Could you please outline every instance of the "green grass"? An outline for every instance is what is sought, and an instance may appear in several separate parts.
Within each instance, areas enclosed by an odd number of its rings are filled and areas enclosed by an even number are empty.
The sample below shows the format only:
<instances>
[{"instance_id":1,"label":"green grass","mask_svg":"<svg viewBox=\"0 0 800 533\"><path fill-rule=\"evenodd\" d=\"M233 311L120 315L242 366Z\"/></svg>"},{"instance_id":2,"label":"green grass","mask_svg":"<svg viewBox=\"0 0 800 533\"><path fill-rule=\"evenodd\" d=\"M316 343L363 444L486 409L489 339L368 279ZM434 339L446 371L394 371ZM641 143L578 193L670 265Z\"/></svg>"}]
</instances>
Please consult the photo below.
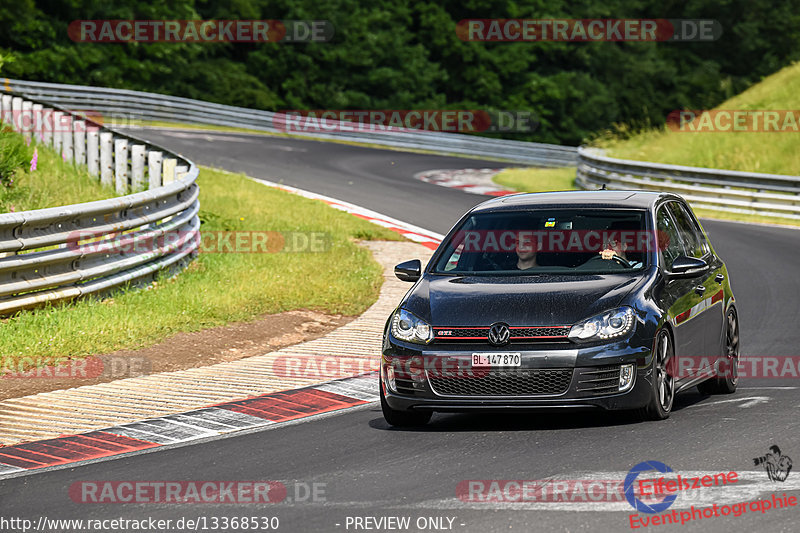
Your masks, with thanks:
<instances>
[{"instance_id":1,"label":"green grass","mask_svg":"<svg viewBox=\"0 0 800 533\"><path fill-rule=\"evenodd\" d=\"M0 186L0 212L7 212L39 209L103 199L114 197L116 192L110 187L104 187L95 179L90 176L84 167L66 163L62 159L54 150L41 144L31 143L31 147L26 147L24 164L15 171L14 182L11 186ZM1 135L20 143L25 147L21 134L5 131ZM38 153L37 170L30 171L30 161L35 147ZM5 157L0 147L0 158Z\"/></svg>"},{"instance_id":2,"label":"green grass","mask_svg":"<svg viewBox=\"0 0 800 533\"><path fill-rule=\"evenodd\" d=\"M790 175L800 175L800 132L789 131L777 132L703 132L673 131L665 127L657 130L646 131L625 139L609 136L601 137L595 144L607 149L610 157L701 167ZM766 78L749 89L725 102L715 109L722 110L800 110L800 63L795 63ZM696 209L698 216L728 220L800 226L800 220L725 212L707 209Z\"/></svg>"},{"instance_id":3,"label":"green grass","mask_svg":"<svg viewBox=\"0 0 800 533\"><path fill-rule=\"evenodd\" d=\"M512 168L506 169L494 176L493 181L498 184L513 190L521 192L538 192L571 190L575 188L575 174L576 170L573 166L564 168Z\"/></svg>"},{"instance_id":4,"label":"green grass","mask_svg":"<svg viewBox=\"0 0 800 533\"><path fill-rule=\"evenodd\" d=\"M624 140L610 136L600 138L595 144L608 149L612 157L683 165L778 174L800 175L800 133L791 131L775 132L682 132L664 128L640 133ZM800 110L800 63L796 63L766 78L761 82L717 107L722 110Z\"/></svg>"},{"instance_id":5,"label":"green grass","mask_svg":"<svg viewBox=\"0 0 800 533\"><path fill-rule=\"evenodd\" d=\"M610 157L700 167L779 174L800 175L800 132L704 132L698 133L673 131L665 127L629 135L624 130L599 136L592 144L606 149ZM800 63L796 63L768 77L758 84L717 107L723 110L800 110ZM531 169L508 169L495 177L495 182L515 190L534 192L575 188L573 182L575 169ZM800 226L799 220L718 211L710 209L694 209L699 217L748 222Z\"/></svg>"},{"instance_id":6,"label":"green grass","mask_svg":"<svg viewBox=\"0 0 800 533\"><path fill-rule=\"evenodd\" d=\"M248 321L262 314L302 308L347 315L359 314L376 300L381 283L381 269L368 251L354 243L356 239L401 239L396 233L330 207L323 203L267 187L235 174L202 168L199 176L202 230L328 232L331 245L329 251L312 253L249 253L201 254L186 271L170 279L162 279L150 290L123 292L101 303L85 300L21 313L0 325L0 359L61 357L78 358L120 349L151 345L177 332L194 331L238 321Z\"/></svg>"}]
</instances>

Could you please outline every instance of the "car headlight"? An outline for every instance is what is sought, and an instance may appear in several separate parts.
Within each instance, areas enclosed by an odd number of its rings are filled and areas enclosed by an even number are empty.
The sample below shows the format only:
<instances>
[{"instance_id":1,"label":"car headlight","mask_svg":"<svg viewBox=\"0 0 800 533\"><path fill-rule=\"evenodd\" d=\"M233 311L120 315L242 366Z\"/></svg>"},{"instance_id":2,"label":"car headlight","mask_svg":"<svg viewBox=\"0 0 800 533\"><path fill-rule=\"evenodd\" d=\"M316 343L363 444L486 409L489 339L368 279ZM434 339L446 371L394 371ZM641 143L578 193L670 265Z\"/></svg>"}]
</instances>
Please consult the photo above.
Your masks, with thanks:
<instances>
[{"instance_id":1,"label":"car headlight","mask_svg":"<svg viewBox=\"0 0 800 533\"><path fill-rule=\"evenodd\" d=\"M621 307L595 316L576 324L571 328L568 336L570 340L581 341L587 341L611 339L623 336L629 333L633 328L635 321L634 311L629 307Z\"/></svg>"},{"instance_id":2,"label":"car headlight","mask_svg":"<svg viewBox=\"0 0 800 533\"><path fill-rule=\"evenodd\" d=\"M393 336L404 341L420 344L426 344L433 340L433 331L431 326L427 323L404 309L398 309L395 313L392 320L391 331Z\"/></svg>"}]
</instances>

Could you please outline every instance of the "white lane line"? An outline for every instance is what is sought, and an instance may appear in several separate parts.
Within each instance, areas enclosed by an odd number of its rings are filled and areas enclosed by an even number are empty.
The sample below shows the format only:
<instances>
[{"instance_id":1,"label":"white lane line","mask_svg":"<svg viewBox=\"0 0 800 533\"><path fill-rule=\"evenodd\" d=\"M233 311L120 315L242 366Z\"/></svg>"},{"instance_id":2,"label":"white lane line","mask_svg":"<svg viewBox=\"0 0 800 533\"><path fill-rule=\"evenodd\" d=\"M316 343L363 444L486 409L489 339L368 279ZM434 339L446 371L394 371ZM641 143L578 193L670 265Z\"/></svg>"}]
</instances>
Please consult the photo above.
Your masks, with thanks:
<instances>
[{"instance_id":1,"label":"white lane line","mask_svg":"<svg viewBox=\"0 0 800 533\"><path fill-rule=\"evenodd\" d=\"M535 510L591 512L636 512L622 494L621 501L618 495L610 501L590 501L588 492L571 490L558 494L557 501L533 501L533 497L523 498L518 491L516 501L512 501L508 498L497 498L502 501L473 501L467 496L462 501L459 497L424 501L413 505L413 507L442 510L474 509L481 510ZM765 471L739 471L737 481L730 484L679 491L675 501L666 512L676 509L687 509L691 507L709 507L715 504L719 506L746 502L762 498L770 498L772 494L781 495L795 491L800 491L800 475L791 476L784 482L776 482L770 481ZM555 484L562 480L581 480L581 488L593 481L604 482L617 479L621 485L629 472L596 472L571 474L558 479L550 479ZM701 477L707 475L712 477L721 472L707 471L678 471L663 475L666 480L676 479L678 474L685 478ZM639 479L653 479L655 475L643 475Z\"/></svg>"},{"instance_id":2,"label":"white lane line","mask_svg":"<svg viewBox=\"0 0 800 533\"><path fill-rule=\"evenodd\" d=\"M136 423L129 424L102 429L99 431L127 437L158 444L168 444L177 443L176 439L163 435L158 434L151 431L147 431L146 427L142 427L142 423Z\"/></svg>"},{"instance_id":3,"label":"white lane line","mask_svg":"<svg viewBox=\"0 0 800 533\"><path fill-rule=\"evenodd\" d=\"M266 180L247 177L251 180L269 187L279 189L312 199L317 199L323 201L332 207L351 214L368 218L373 222L386 227L397 229L412 241L424 243L439 244L444 237L443 235L409 223L396 219L366 208L347 202L287 185Z\"/></svg>"},{"instance_id":4,"label":"white lane line","mask_svg":"<svg viewBox=\"0 0 800 533\"><path fill-rule=\"evenodd\" d=\"M111 427L100 431L126 436L160 444L175 444L210 438L251 428L273 424L275 422L219 408L208 408L202 410L142 420L134 423Z\"/></svg>"},{"instance_id":5,"label":"white lane line","mask_svg":"<svg viewBox=\"0 0 800 533\"><path fill-rule=\"evenodd\" d=\"M798 387L786 386L762 386L760 387L738 387L739 390L792 390L796 390Z\"/></svg>"},{"instance_id":6,"label":"white lane line","mask_svg":"<svg viewBox=\"0 0 800 533\"><path fill-rule=\"evenodd\" d=\"M217 436L221 434L219 431L196 425L189 424L174 419L163 417L164 418L149 419L141 421L142 424L153 428L153 431L158 431L158 434L162 434L174 439L177 442L183 442L213 436Z\"/></svg>"},{"instance_id":7,"label":"white lane line","mask_svg":"<svg viewBox=\"0 0 800 533\"><path fill-rule=\"evenodd\" d=\"M373 373L368 376L351 378L327 383L312 387L315 389L326 391L369 402L378 401L379 395L377 373Z\"/></svg>"},{"instance_id":8,"label":"white lane line","mask_svg":"<svg viewBox=\"0 0 800 533\"><path fill-rule=\"evenodd\" d=\"M352 388L340 386L333 383L329 383L314 387L316 389L364 401L368 402L372 402L378 399L377 394L362 392Z\"/></svg>"},{"instance_id":9,"label":"white lane line","mask_svg":"<svg viewBox=\"0 0 800 533\"><path fill-rule=\"evenodd\" d=\"M180 414L182 415L228 426L232 428L231 431L261 427L275 422L227 409L215 407L211 407Z\"/></svg>"},{"instance_id":10,"label":"white lane line","mask_svg":"<svg viewBox=\"0 0 800 533\"><path fill-rule=\"evenodd\" d=\"M0 474L4 474L23 471L26 469L2 463L0 463Z\"/></svg>"},{"instance_id":11,"label":"white lane line","mask_svg":"<svg viewBox=\"0 0 800 533\"><path fill-rule=\"evenodd\" d=\"M747 408L762 404L768 403L771 399L771 397L765 396L749 396L751 397L735 398L710 402L701 403L685 407L686 408L694 408L705 407L729 403L744 402L738 407L743 408Z\"/></svg>"},{"instance_id":12,"label":"white lane line","mask_svg":"<svg viewBox=\"0 0 800 533\"><path fill-rule=\"evenodd\" d=\"M209 142L218 141L230 142L251 143L258 142L260 138L245 138L229 136L223 136L215 134L210 134L199 130L197 133L193 133L182 131L173 131L165 130L163 134L170 137L185 139L196 139L201 138Z\"/></svg>"}]
</instances>

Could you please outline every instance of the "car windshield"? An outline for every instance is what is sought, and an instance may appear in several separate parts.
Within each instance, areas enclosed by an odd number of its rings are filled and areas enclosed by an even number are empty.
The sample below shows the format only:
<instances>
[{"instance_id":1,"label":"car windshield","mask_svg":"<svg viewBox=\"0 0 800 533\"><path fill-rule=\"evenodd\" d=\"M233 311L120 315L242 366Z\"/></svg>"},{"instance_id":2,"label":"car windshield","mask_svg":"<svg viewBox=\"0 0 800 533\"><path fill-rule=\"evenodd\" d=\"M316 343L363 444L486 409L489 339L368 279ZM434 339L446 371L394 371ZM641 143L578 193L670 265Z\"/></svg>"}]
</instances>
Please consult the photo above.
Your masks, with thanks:
<instances>
[{"instance_id":1,"label":"car windshield","mask_svg":"<svg viewBox=\"0 0 800 533\"><path fill-rule=\"evenodd\" d=\"M481 275L525 275L550 273L577 274L595 274L640 271L646 264L649 250L657 240L645 229L646 210L613 210L597 208L577 209L551 209L478 213L471 216L451 235L433 269L433 273Z\"/></svg>"}]
</instances>

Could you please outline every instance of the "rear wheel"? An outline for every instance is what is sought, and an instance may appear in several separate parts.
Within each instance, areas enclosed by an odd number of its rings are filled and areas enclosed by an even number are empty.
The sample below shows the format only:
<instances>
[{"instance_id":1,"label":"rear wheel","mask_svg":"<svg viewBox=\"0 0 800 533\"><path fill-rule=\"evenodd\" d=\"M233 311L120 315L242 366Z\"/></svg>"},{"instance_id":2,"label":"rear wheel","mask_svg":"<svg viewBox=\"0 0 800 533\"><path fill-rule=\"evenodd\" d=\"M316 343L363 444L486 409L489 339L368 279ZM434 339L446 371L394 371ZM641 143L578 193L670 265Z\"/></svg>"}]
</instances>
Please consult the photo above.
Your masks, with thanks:
<instances>
[{"instance_id":1,"label":"rear wheel","mask_svg":"<svg viewBox=\"0 0 800 533\"><path fill-rule=\"evenodd\" d=\"M729 394L735 392L737 387L738 379L739 341L739 333L738 318L734 309L730 309L726 316L725 357L720 363L718 369L720 374L698 385L698 390L704 394Z\"/></svg>"},{"instance_id":2,"label":"rear wheel","mask_svg":"<svg viewBox=\"0 0 800 533\"><path fill-rule=\"evenodd\" d=\"M380 396L380 400L383 416L387 423L395 427L411 427L422 426L428 423L432 416L432 412L425 412L403 411L392 409L387 403L385 398L383 384L379 382Z\"/></svg>"},{"instance_id":3,"label":"rear wheel","mask_svg":"<svg viewBox=\"0 0 800 533\"><path fill-rule=\"evenodd\" d=\"M661 329L656 336L655 349L653 360L653 389L650 403L642 409L641 414L645 420L662 420L669 417L674 400L675 388L674 377L669 370L672 364L671 360L674 354L671 338L669 332Z\"/></svg>"}]
</instances>

